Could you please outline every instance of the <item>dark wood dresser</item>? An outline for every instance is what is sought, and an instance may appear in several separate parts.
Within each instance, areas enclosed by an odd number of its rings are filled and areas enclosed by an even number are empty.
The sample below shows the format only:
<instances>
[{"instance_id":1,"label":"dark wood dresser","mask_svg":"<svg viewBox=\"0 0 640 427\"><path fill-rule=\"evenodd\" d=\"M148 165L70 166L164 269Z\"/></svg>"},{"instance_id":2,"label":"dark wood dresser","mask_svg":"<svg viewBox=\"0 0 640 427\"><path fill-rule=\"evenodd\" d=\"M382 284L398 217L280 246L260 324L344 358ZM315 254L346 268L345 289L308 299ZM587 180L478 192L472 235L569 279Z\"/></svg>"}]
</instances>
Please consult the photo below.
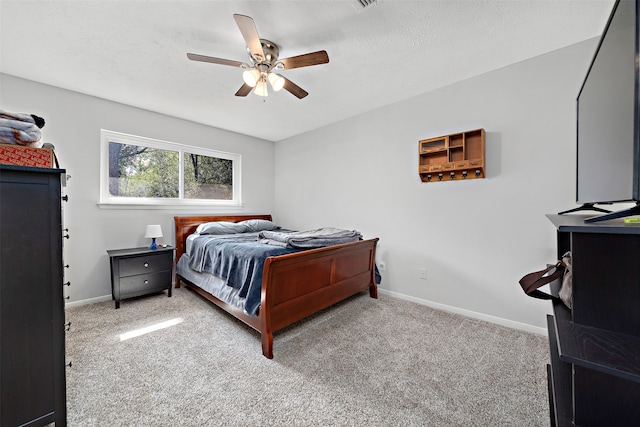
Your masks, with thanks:
<instances>
[{"instance_id":1,"label":"dark wood dresser","mask_svg":"<svg viewBox=\"0 0 640 427\"><path fill-rule=\"evenodd\" d=\"M548 327L551 361L548 368L551 422L551 426L640 426L640 225L625 225L622 219L590 224L584 222L584 216L572 215L547 215L557 229L558 258L569 249L572 253L572 278L573 282L572 309L555 300L553 304L553 316L548 316ZM551 291L557 295L560 285L560 279L551 284Z\"/></svg>"},{"instance_id":2,"label":"dark wood dresser","mask_svg":"<svg viewBox=\"0 0 640 427\"><path fill-rule=\"evenodd\" d=\"M62 239L61 180L64 170L16 166L0 165L0 406L0 423L3 427L26 426L41 426L53 423L58 427L66 425L66 395Z\"/></svg>"}]
</instances>

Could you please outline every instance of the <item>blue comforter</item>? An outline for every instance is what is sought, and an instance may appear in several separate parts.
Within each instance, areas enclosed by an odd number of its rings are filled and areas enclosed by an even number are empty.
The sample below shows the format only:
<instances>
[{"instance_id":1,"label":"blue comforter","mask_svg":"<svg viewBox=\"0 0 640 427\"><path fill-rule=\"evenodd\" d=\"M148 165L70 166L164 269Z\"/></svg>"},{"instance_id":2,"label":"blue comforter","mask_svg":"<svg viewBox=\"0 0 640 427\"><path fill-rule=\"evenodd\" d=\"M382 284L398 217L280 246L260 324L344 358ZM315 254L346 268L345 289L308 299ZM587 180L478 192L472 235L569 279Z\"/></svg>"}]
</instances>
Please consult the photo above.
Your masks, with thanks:
<instances>
[{"instance_id":1,"label":"blue comforter","mask_svg":"<svg viewBox=\"0 0 640 427\"><path fill-rule=\"evenodd\" d=\"M239 290L239 296L245 299L245 313L255 316L260 305L263 268L266 258L295 252L300 250L258 243L258 233L243 233L232 235L202 235L193 240L190 257L189 267L199 272L206 272L214 274L227 280L227 285Z\"/></svg>"}]
</instances>

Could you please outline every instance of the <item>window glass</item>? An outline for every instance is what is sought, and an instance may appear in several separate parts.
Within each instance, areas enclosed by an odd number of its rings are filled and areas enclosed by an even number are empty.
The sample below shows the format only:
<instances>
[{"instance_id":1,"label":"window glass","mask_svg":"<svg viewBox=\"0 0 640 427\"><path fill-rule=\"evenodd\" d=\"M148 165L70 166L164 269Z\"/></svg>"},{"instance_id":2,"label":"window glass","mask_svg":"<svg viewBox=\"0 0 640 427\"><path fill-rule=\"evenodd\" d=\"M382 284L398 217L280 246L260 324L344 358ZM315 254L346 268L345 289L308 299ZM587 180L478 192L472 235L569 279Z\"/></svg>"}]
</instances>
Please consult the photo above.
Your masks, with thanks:
<instances>
[{"instance_id":1,"label":"window glass","mask_svg":"<svg viewBox=\"0 0 640 427\"><path fill-rule=\"evenodd\" d=\"M179 152L134 145L123 144L115 142L109 142L109 192L110 196L125 197L166 198L179 198Z\"/></svg>"},{"instance_id":2,"label":"window glass","mask_svg":"<svg viewBox=\"0 0 640 427\"><path fill-rule=\"evenodd\" d=\"M210 199L231 200L233 197L233 163L231 160L191 153L185 153L184 160L184 173L185 177L184 196L187 199Z\"/></svg>"},{"instance_id":3,"label":"window glass","mask_svg":"<svg viewBox=\"0 0 640 427\"><path fill-rule=\"evenodd\" d=\"M101 166L101 203L110 204L207 204L240 205L239 177L240 171L240 155L221 152L114 132L101 130L102 153Z\"/></svg>"}]
</instances>

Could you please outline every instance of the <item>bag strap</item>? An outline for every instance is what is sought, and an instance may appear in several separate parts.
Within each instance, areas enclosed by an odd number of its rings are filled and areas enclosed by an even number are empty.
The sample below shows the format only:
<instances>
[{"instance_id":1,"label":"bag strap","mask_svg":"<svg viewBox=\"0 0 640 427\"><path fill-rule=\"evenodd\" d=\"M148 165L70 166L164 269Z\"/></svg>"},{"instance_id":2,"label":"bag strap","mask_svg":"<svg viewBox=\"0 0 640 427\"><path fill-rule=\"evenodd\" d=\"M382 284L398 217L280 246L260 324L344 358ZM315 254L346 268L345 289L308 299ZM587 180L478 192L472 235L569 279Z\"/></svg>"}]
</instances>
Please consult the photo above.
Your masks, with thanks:
<instances>
[{"instance_id":1,"label":"bag strap","mask_svg":"<svg viewBox=\"0 0 640 427\"><path fill-rule=\"evenodd\" d=\"M540 287L555 280L564 274L565 267L560 259L556 264L548 267L546 269L530 273L521 278L519 282L524 292L529 296L541 299L557 299L559 298L538 290ZM550 271L556 269L552 274L547 275Z\"/></svg>"}]
</instances>

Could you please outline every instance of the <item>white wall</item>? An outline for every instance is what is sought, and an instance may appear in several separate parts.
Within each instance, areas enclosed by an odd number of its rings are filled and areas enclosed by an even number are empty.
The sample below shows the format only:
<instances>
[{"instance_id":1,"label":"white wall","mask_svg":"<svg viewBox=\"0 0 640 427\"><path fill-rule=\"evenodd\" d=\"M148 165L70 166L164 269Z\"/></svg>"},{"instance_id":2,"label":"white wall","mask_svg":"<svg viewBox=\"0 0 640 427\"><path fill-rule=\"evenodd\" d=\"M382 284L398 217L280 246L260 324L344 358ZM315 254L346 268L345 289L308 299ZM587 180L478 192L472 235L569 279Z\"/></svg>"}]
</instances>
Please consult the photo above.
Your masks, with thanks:
<instances>
[{"instance_id":1,"label":"white wall","mask_svg":"<svg viewBox=\"0 0 640 427\"><path fill-rule=\"evenodd\" d=\"M174 244L173 216L197 213L269 213L273 212L273 163L274 143L218 129L77 93L6 75L0 74L0 108L10 111L41 115L46 120L42 139L55 145L61 167L66 169L71 178L65 191L70 201L64 205L65 224L69 229L70 239L65 241L65 263L70 265L65 278L72 283L67 292L71 302L103 297L111 294L109 260L105 250L149 245L144 236L146 224L162 224L164 236L159 242ZM136 135L241 154L242 164L243 207L232 209L104 209L99 206L100 128Z\"/></svg>"},{"instance_id":2,"label":"white wall","mask_svg":"<svg viewBox=\"0 0 640 427\"><path fill-rule=\"evenodd\" d=\"M596 46L596 40L591 40L455 84L354 118L276 143L275 213L282 223L296 229L329 226L359 229L367 237L379 237L378 260L386 263L381 289L424 302L487 318L496 317L532 330L545 327L545 316L551 304L526 297L518 284L520 277L555 260L555 229L544 215L575 207L575 99ZM484 127L486 134L486 179L451 182L422 183L417 175L418 140ZM427 268L427 280L419 280L419 268Z\"/></svg>"},{"instance_id":3,"label":"white wall","mask_svg":"<svg viewBox=\"0 0 640 427\"><path fill-rule=\"evenodd\" d=\"M575 98L597 43L591 40L376 110L275 144L178 119L0 74L0 108L42 115L48 122L43 130L46 140L55 144L62 164L72 176L67 189L70 199L64 214L72 237L65 245L66 261L72 266L68 274L72 302L110 295L107 249L147 245L143 236L145 224L161 223L170 243L174 242L172 218L176 210L102 209L98 207L99 128L243 154L243 213L273 213L279 224L296 229L330 226L359 229L367 237L379 237L378 259L386 263L381 290L421 302L542 332L550 304L524 296L517 282L521 276L555 259L555 229L543 215L574 207ZM417 140L483 127L487 133L487 179L423 184L417 175ZM427 268L427 281L418 278L419 268ZM178 211L184 215L201 211Z\"/></svg>"}]
</instances>

